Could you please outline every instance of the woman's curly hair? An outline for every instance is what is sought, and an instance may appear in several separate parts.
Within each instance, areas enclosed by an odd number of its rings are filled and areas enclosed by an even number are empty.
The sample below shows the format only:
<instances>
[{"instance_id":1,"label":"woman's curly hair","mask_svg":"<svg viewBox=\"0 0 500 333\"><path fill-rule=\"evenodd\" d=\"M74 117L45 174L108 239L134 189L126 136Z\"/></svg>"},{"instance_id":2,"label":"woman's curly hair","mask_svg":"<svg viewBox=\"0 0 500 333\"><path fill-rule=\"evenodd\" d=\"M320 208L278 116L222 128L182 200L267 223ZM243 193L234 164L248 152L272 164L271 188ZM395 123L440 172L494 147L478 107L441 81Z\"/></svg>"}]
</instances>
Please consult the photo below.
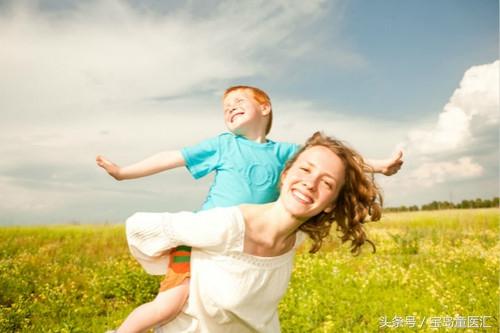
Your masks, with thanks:
<instances>
[{"instance_id":1,"label":"woman's curly hair","mask_svg":"<svg viewBox=\"0 0 500 333\"><path fill-rule=\"evenodd\" d=\"M345 169L345 179L344 184L332 206L333 210L328 213L324 212L312 217L302 224L299 229L308 234L313 241L310 253L315 253L320 249L323 239L329 235L332 223L336 222L337 226L336 230L341 233L340 238L344 242L351 240L351 251L354 255L358 255L364 242L371 244L375 253L375 245L367 239L363 224L369 215L372 221L380 220L383 200L380 191L374 181L372 172L368 175L371 170L370 166L366 164L360 154L342 142L316 131L306 142L293 158L289 160L283 170L283 174L292 166L302 152L314 146L323 146L335 153L343 162Z\"/></svg>"}]
</instances>

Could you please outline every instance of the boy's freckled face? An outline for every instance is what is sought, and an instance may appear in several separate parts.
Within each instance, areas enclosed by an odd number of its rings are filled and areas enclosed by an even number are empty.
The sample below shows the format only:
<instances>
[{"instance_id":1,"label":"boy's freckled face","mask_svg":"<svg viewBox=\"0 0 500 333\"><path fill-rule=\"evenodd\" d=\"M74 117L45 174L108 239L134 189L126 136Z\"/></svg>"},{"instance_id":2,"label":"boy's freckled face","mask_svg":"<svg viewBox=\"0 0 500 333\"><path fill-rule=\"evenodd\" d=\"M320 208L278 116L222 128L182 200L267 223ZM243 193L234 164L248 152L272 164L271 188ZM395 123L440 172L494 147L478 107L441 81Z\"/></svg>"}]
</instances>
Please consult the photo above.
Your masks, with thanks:
<instances>
[{"instance_id":1,"label":"boy's freckled face","mask_svg":"<svg viewBox=\"0 0 500 333\"><path fill-rule=\"evenodd\" d=\"M244 134L246 128L258 126L262 123L263 118L262 111L262 107L255 100L251 91L241 89L233 91L226 95L223 101L224 116L225 124L230 131L236 134Z\"/></svg>"}]
</instances>

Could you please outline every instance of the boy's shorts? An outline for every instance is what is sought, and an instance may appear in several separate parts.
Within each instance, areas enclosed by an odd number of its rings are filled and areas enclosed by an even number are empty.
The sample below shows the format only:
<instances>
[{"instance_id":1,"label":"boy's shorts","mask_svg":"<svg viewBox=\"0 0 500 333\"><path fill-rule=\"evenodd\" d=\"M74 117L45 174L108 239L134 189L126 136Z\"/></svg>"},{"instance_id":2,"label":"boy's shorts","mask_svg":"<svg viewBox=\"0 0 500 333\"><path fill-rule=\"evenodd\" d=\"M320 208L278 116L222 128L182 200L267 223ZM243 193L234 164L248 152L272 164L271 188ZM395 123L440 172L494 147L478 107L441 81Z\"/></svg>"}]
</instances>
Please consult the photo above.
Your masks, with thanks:
<instances>
[{"instance_id":1,"label":"boy's shorts","mask_svg":"<svg viewBox=\"0 0 500 333\"><path fill-rule=\"evenodd\" d=\"M170 253L170 258L168 266L166 275L164 279L160 285L160 291L165 291L169 289L177 286L181 284L185 279L190 277L190 269L191 247L180 245L175 250Z\"/></svg>"}]
</instances>

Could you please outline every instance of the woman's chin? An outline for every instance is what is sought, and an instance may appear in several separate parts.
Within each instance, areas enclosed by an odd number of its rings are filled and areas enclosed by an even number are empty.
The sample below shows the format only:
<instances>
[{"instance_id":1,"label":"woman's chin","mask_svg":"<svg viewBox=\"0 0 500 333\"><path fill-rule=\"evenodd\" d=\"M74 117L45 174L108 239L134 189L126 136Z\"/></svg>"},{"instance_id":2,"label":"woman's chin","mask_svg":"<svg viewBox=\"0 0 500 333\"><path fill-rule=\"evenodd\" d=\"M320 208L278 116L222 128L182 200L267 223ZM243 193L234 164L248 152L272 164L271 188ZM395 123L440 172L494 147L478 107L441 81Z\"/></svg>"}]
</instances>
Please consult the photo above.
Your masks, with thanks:
<instances>
[{"instance_id":1,"label":"woman's chin","mask_svg":"<svg viewBox=\"0 0 500 333\"><path fill-rule=\"evenodd\" d=\"M291 215L295 218L301 220L306 220L313 216L311 210L305 205L298 203L291 203L287 205L287 209L290 214Z\"/></svg>"}]
</instances>

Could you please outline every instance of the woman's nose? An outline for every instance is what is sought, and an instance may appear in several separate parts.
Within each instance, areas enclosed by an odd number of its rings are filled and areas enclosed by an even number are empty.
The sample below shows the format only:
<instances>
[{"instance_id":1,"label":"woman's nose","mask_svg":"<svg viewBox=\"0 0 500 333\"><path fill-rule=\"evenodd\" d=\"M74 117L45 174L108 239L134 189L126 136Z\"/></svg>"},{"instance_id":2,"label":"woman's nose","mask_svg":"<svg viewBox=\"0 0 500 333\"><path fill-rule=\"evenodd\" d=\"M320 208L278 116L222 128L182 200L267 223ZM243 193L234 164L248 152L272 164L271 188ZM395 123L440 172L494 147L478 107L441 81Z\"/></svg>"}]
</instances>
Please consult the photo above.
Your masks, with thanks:
<instances>
[{"instance_id":1,"label":"woman's nose","mask_svg":"<svg viewBox=\"0 0 500 333\"><path fill-rule=\"evenodd\" d=\"M313 179L307 178L302 181L303 186L312 191L313 189L314 191L315 185L314 187L315 183Z\"/></svg>"}]
</instances>

